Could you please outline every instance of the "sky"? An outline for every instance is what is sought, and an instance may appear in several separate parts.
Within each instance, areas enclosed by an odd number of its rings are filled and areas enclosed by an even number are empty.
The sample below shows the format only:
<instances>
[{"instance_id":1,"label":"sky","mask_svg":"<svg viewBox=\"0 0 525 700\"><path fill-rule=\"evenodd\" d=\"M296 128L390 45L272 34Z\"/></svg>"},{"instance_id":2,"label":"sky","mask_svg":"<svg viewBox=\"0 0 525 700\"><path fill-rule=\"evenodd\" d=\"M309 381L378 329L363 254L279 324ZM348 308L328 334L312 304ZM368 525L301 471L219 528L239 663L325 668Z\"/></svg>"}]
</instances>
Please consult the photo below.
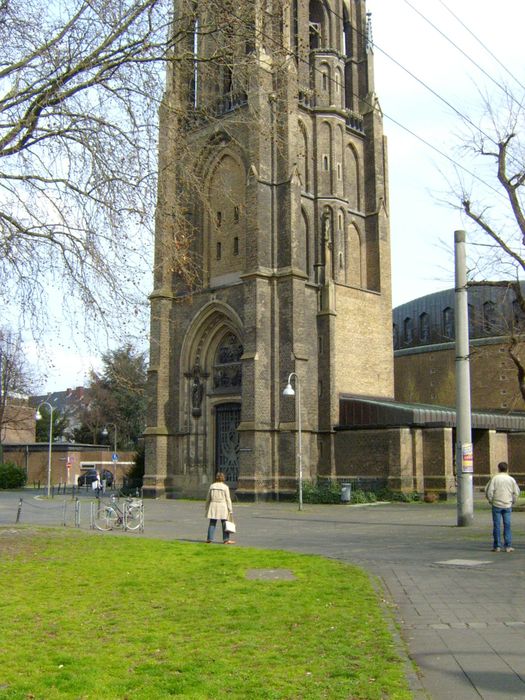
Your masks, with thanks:
<instances>
[{"instance_id":1,"label":"sky","mask_svg":"<svg viewBox=\"0 0 525 700\"><path fill-rule=\"evenodd\" d=\"M427 294L453 286L453 237L455 229L466 229L468 245L469 222L462 219L459 213L441 203L457 168L446 156L463 165L469 165L457 151L458 139L462 127L460 117L420 83L427 85L460 112L477 120L481 112L480 90L494 96L500 92L495 82L512 84L522 98L521 89L498 62L506 66L521 83L525 83L525 66L523 50L523 28L525 20L525 5L519 0L501 0L497 3L480 0L367 0L367 10L371 12L374 45L375 87L384 116L384 131L388 138L393 288L393 306ZM417 137L433 143L444 155L423 144ZM490 50L492 57L474 37ZM458 22L448 9L465 25ZM478 65L491 77L483 74ZM460 51L446 39L454 42Z\"/></svg>"},{"instance_id":2,"label":"sky","mask_svg":"<svg viewBox=\"0 0 525 700\"><path fill-rule=\"evenodd\" d=\"M470 166L457 151L461 121L454 109L475 118L481 111L479 92L498 93L496 83L513 81L498 61L507 67L521 82L525 84L525 64L523 54L523 27L525 23L525 4L520 0L500 0L498 4L485 0L367 0L367 10L371 12L374 44L375 88L384 117L384 130L388 139L393 295L394 306L426 294L453 286L453 230L469 227L458 212L441 203L457 168L449 159ZM52 361L42 385L44 391L60 390L86 383L90 367L100 368L100 351L81 339L57 338ZM38 347L29 346L29 361L38 357ZM450 107L424 87L423 83L449 103ZM424 144L420 139L431 142L441 153ZM490 50L492 57L474 37ZM452 10L464 27L447 9Z\"/></svg>"}]
</instances>

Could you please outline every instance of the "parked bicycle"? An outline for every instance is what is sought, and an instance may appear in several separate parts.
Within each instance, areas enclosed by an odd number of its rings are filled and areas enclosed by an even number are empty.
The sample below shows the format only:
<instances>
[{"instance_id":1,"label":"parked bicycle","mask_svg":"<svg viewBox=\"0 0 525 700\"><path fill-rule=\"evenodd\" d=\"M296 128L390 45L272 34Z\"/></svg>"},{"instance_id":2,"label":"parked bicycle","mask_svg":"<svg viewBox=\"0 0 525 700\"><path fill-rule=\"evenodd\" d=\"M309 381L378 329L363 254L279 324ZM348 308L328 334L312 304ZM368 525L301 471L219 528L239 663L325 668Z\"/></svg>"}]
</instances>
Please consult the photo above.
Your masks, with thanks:
<instances>
[{"instance_id":1,"label":"parked bicycle","mask_svg":"<svg viewBox=\"0 0 525 700\"><path fill-rule=\"evenodd\" d=\"M124 530L143 530L144 520L143 502L139 499L133 498L127 498L121 508L114 495L109 501L99 501L92 506L94 510L93 519L93 526L97 529L103 531L108 531L122 526Z\"/></svg>"}]
</instances>

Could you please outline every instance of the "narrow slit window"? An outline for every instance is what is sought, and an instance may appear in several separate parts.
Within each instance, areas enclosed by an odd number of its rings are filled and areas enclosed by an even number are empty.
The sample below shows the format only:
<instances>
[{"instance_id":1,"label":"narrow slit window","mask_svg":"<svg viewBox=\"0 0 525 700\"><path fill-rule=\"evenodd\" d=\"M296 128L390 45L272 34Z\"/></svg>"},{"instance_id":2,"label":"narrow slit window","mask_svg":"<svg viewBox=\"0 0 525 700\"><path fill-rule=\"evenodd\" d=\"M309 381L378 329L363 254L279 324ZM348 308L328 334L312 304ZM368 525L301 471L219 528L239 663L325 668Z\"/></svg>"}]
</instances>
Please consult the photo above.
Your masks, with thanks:
<instances>
[{"instance_id":1,"label":"narrow slit window","mask_svg":"<svg viewBox=\"0 0 525 700\"><path fill-rule=\"evenodd\" d=\"M221 259L222 253L222 249L221 242L217 242L216 247L216 259L219 260Z\"/></svg>"},{"instance_id":2,"label":"narrow slit window","mask_svg":"<svg viewBox=\"0 0 525 700\"><path fill-rule=\"evenodd\" d=\"M239 223L240 217L240 211L239 206L234 206L233 216L234 222L235 223Z\"/></svg>"},{"instance_id":3,"label":"narrow slit window","mask_svg":"<svg viewBox=\"0 0 525 700\"><path fill-rule=\"evenodd\" d=\"M233 255L237 256L238 254L239 256L239 239L238 237L234 237L233 242Z\"/></svg>"},{"instance_id":4,"label":"narrow slit window","mask_svg":"<svg viewBox=\"0 0 525 700\"><path fill-rule=\"evenodd\" d=\"M219 229L221 227L222 223L222 213L221 211L217 211L216 214L216 225Z\"/></svg>"}]
</instances>

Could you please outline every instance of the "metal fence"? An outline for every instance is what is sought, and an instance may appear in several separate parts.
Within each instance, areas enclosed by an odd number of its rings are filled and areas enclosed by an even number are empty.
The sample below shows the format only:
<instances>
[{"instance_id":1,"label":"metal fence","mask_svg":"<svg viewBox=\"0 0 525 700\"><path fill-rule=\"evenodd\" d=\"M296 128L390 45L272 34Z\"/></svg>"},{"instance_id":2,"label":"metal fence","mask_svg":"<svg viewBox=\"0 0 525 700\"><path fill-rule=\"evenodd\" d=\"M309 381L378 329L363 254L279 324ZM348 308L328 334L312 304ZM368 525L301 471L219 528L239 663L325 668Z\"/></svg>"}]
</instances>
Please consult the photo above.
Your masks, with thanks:
<instances>
[{"instance_id":1,"label":"metal fence","mask_svg":"<svg viewBox=\"0 0 525 700\"><path fill-rule=\"evenodd\" d=\"M48 499L46 489L26 489L18 491L6 492L0 492L0 526L16 525L59 526L87 529L93 528L93 505L98 502L91 491L79 493L69 486L65 493L54 486L53 497ZM121 495L113 492L112 494L118 504ZM142 501L142 495L139 490L134 496ZM143 531L143 520L140 530Z\"/></svg>"}]
</instances>

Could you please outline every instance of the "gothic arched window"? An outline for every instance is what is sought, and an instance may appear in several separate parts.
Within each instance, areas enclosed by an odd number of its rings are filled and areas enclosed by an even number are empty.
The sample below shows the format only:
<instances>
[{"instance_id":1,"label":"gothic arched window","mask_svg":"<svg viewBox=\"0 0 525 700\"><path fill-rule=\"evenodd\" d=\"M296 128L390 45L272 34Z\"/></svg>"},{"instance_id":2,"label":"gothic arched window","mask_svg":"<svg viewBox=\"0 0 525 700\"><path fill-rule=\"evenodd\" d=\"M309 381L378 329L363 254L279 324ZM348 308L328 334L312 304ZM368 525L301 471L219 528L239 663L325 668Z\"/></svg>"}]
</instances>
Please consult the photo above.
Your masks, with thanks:
<instances>
[{"instance_id":1,"label":"gothic arched window","mask_svg":"<svg viewBox=\"0 0 525 700\"><path fill-rule=\"evenodd\" d=\"M228 333L221 341L217 349L214 360L213 373L213 386L215 391L220 392L235 392L239 391L242 384L242 370L241 359L243 352L243 347L234 333Z\"/></svg>"},{"instance_id":2,"label":"gothic arched window","mask_svg":"<svg viewBox=\"0 0 525 700\"><path fill-rule=\"evenodd\" d=\"M326 15L322 3L318 0L310 0L309 7L309 23L310 45L310 49L313 50L326 47L327 43L326 29Z\"/></svg>"},{"instance_id":3,"label":"gothic arched window","mask_svg":"<svg viewBox=\"0 0 525 700\"><path fill-rule=\"evenodd\" d=\"M413 342L413 319L407 316L404 320L404 342L407 344Z\"/></svg>"},{"instance_id":4,"label":"gothic arched window","mask_svg":"<svg viewBox=\"0 0 525 700\"><path fill-rule=\"evenodd\" d=\"M420 341L425 342L429 341L430 337L430 326L429 317L428 313L424 312L419 315L419 337Z\"/></svg>"},{"instance_id":5,"label":"gothic arched window","mask_svg":"<svg viewBox=\"0 0 525 700\"><path fill-rule=\"evenodd\" d=\"M443 311L443 335L447 338L454 338L455 334L454 327L454 310L450 307L446 307Z\"/></svg>"},{"instance_id":6,"label":"gothic arched window","mask_svg":"<svg viewBox=\"0 0 525 700\"><path fill-rule=\"evenodd\" d=\"M489 334L494 332L496 328L496 310L494 302L490 301L486 301L483 305L483 329L485 333Z\"/></svg>"}]
</instances>

